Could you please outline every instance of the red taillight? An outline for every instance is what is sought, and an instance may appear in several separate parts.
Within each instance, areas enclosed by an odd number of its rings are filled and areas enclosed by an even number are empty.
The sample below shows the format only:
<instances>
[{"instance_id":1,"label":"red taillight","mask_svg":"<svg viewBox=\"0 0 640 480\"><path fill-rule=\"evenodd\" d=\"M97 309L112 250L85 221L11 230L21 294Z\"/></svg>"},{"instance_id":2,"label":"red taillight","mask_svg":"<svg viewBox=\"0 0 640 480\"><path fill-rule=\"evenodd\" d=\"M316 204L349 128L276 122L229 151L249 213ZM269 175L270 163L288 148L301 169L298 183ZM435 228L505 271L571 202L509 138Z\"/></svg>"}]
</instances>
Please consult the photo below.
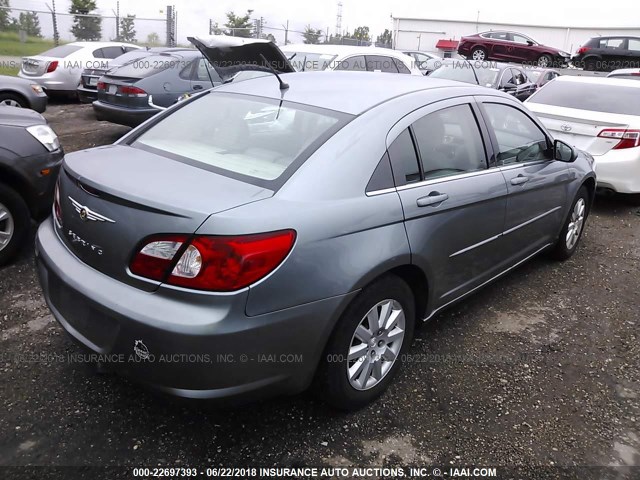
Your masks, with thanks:
<instances>
[{"instance_id":1,"label":"red taillight","mask_svg":"<svg viewBox=\"0 0 640 480\"><path fill-rule=\"evenodd\" d=\"M58 65L59 62L54 60L49 63L47 67L46 73L50 73L55 71L57 69Z\"/></svg>"},{"instance_id":2,"label":"red taillight","mask_svg":"<svg viewBox=\"0 0 640 480\"><path fill-rule=\"evenodd\" d=\"M99 81L97 84L97 90L102 91L106 90L106 83L102 81Z\"/></svg>"},{"instance_id":3,"label":"red taillight","mask_svg":"<svg viewBox=\"0 0 640 480\"><path fill-rule=\"evenodd\" d=\"M62 225L62 214L60 201L59 184L59 179L56 183L54 195L54 201L53 208L55 219L59 227Z\"/></svg>"},{"instance_id":4,"label":"red taillight","mask_svg":"<svg viewBox=\"0 0 640 480\"><path fill-rule=\"evenodd\" d=\"M584 47L580 47L577 51L577 54L581 55L582 54L586 53L589 49L590 51L590 47L588 47L582 46Z\"/></svg>"},{"instance_id":5,"label":"red taillight","mask_svg":"<svg viewBox=\"0 0 640 480\"><path fill-rule=\"evenodd\" d=\"M147 92L142 89L138 87L132 86L120 86L118 89L119 93L123 95L135 96L142 97L147 96Z\"/></svg>"},{"instance_id":6,"label":"red taillight","mask_svg":"<svg viewBox=\"0 0 640 480\"><path fill-rule=\"evenodd\" d=\"M612 129L604 129L598 135L598 137L615 140L619 140L619 143L614 146L613 149L619 149L634 148L640 146L640 130Z\"/></svg>"},{"instance_id":7,"label":"red taillight","mask_svg":"<svg viewBox=\"0 0 640 480\"><path fill-rule=\"evenodd\" d=\"M162 235L149 238L142 249L134 256L129 269L134 274L186 288L213 291L231 291L243 288L263 278L274 270L290 252L296 237L294 229L251 235L229 236L196 236L190 240L185 235ZM180 256L176 262L178 252Z\"/></svg>"}]
</instances>

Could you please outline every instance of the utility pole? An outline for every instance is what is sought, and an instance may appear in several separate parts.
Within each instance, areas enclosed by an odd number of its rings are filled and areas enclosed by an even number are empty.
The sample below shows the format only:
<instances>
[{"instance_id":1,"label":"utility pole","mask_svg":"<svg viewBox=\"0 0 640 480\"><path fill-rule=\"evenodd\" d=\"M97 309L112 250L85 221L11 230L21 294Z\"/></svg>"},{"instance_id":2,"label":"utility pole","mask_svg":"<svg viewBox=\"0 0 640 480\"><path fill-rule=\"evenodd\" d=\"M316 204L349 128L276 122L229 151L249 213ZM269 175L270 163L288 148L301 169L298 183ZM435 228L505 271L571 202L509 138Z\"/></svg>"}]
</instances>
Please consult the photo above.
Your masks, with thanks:
<instances>
[{"instance_id":1,"label":"utility pole","mask_svg":"<svg viewBox=\"0 0 640 480\"><path fill-rule=\"evenodd\" d=\"M283 23L282 27L284 28L285 32L285 45L289 44L288 43L288 35L289 27L289 23L288 19L285 26Z\"/></svg>"},{"instance_id":2,"label":"utility pole","mask_svg":"<svg viewBox=\"0 0 640 480\"><path fill-rule=\"evenodd\" d=\"M114 14L116 23L115 28L116 36L116 40L120 41L120 16L119 1L117 1L116 11L111 10Z\"/></svg>"},{"instance_id":3,"label":"utility pole","mask_svg":"<svg viewBox=\"0 0 640 480\"><path fill-rule=\"evenodd\" d=\"M209 35L213 35L213 20L211 19L209 19Z\"/></svg>"},{"instance_id":4,"label":"utility pole","mask_svg":"<svg viewBox=\"0 0 640 480\"><path fill-rule=\"evenodd\" d=\"M50 11L52 15L53 34L54 42L54 43L57 47L59 44L59 39L60 39L58 30L56 13L55 0L52 0L52 7L47 4L46 5L47 7Z\"/></svg>"}]
</instances>

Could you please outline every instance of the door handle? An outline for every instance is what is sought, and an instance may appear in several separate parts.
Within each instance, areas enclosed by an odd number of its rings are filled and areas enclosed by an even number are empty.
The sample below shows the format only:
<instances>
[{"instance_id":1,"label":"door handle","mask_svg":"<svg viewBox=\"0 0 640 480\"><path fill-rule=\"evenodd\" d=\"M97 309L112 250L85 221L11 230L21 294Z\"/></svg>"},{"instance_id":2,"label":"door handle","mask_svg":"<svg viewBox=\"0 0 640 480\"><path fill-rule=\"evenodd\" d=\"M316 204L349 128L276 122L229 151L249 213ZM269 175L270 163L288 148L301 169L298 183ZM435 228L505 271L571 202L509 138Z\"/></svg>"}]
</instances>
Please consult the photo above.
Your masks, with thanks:
<instances>
[{"instance_id":1,"label":"door handle","mask_svg":"<svg viewBox=\"0 0 640 480\"><path fill-rule=\"evenodd\" d=\"M418 207L435 206L443 202L449 198L446 193L442 194L438 192L432 192L428 195L417 199L417 203Z\"/></svg>"},{"instance_id":2,"label":"door handle","mask_svg":"<svg viewBox=\"0 0 640 480\"><path fill-rule=\"evenodd\" d=\"M200 90L204 88L202 87L204 86L200 85L197 84L193 86L194 91L195 90Z\"/></svg>"},{"instance_id":3,"label":"door handle","mask_svg":"<svg viewBox=\"0 0 640 480\"><path fill-rule=\"evenodd\" d=\"M518 175L517 177L511 179L511 181L510 181L512 185L522 185L528 182L530 178L522 175Z\"/></svg>"}]
</instances>

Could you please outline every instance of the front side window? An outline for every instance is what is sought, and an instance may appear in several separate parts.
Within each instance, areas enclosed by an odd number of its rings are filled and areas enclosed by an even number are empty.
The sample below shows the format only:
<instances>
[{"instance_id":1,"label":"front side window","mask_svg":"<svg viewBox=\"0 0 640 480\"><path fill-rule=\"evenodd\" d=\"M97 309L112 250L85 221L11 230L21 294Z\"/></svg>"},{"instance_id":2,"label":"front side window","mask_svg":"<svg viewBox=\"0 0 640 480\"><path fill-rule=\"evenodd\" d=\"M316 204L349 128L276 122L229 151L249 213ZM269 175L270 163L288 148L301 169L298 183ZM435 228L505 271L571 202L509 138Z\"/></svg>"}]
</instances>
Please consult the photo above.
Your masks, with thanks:
<instances>
[{"instance_id":1,"label":"front side window","mask_svg":"<svg viewBox=\"0 0 640 480\"><path fill-rule=\"evenodd\" d=\"M526 83L527 79L523 72L517 69L512 69L513 75L514 80L516 85L521 85Z\"/></svg>"},{"instance_id":2,"label":"front side window","mask_svg":"<svg viewBox=\"0 0 640 480\"><path fill-rule=\"evenodd\" d=\"M522 163L540 160L550 160L552 156L546 136L538 126L526 115L522 111L507 105L492 103L484 103L484 109L496 137L499 151L496 158L499 166L517 163Z\"/></svg>"},{"instance_id":3,"label":"front side window","mask_svg":"<svg viewBox=\"0 0 640 480\"><path fill-rule=\"evenodd\" d=\"M269 186L299 159L303 160L315 149L346 123L348 115L322 109L257 97L234 94L211 93L186 104L161 120L135 139L132 146L146 150L205 169L260 185Z\"/></svg>"},{"instance_id":4,"label":"front side window","mask_svg":"<svg viewBox=\"0 0 640 480\"><path fill-rule=\"evenodd\" d=\"M411 72L409 69L401 60L394 58L394 62L397 68L399 73L404 74L410 74ZM426 67L426 62L424 62L425 64L424 66Z\"/></svg>"},{"instance_id":5,"label":"front side window","mask_svg":"<svg viewBox=\"0 0 640 480\"><path fill-rule=\"evenodd\" d=\"M365 59L363 55L358 56L350 57L341 61L338 61L335 70L358 71L367 71Z\"/></svg>"},{"instance_id":6,"label":"front side window","mask_svg":"<svg viewBox=\"0 0 640 480\"><path fill-rule=\"evenodd\" d=\"M530 42L534 43L532 40L522 35L516 34L514 34L513 37L513 41L517 43L524 44L528 44L528 42Z\"/></svg>"},{"instance_id":7,"label":"front side window","mask_svg":"<svg viewBox=\"0 0 640 480\"><path fill-rule=\"evenodd\" d=\"M458 105L429 114L414 123L413 128L422 163L425 180L451 175L482 170L487 168L486 156L483 141L473 111L469 105Z\"/></svg>"}]
</instances>

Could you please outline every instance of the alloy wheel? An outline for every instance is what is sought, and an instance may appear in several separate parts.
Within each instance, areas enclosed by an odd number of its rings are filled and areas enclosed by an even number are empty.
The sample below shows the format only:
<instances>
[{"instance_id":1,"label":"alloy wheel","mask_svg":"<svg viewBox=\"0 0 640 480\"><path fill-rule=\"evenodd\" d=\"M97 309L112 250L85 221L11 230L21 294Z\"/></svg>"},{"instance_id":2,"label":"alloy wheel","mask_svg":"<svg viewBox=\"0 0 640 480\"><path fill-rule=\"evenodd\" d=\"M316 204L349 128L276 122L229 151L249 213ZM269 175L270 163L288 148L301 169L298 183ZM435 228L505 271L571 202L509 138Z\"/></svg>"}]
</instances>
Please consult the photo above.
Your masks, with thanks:
<instances>
[{"instance_id":1,"label":"alloy wheel","mask_svg":"<svg viewBox=\"0 0 640 480\"><path fill-rule=\"evenodd\" d=\"M566 245L568 250L572 250L574 248L578 241L584 225L585 214L586 210L586 204L584 198L580 197L576 203L572 212L569 225L568 226L566 238Z\"/></svg>"},{"instance_id":2,"label":"alloy wheel","mask_svg":"<svg viewBox=\"0 0 640 480\"><path fill-rule=\"evenodd\" d=\"M13 237L15 228L13 216L9 210L4 204L0 203L0 251L7 247Z\"/></svg>"},{"instance_id":3,"label":"alloy wheel","mask_svg":"<svg viewBox=\"0 0 640 480\"><path fill-rule=\"evenodd\" d=\"M485 54L483 50L478 49L478 50L473 51L472 55L472 59L478 61L483 61L485 58Z\"/></svg>"},{"instance_id":4,"label":"alloy wheel","mask_svg":"<svg viewBox=\"0 0 640 480\"><path fill-rule=\"evenodd\" d=\"M351 386L357 390L367 390L376 386L392 368L400 352L406 331L406 322L404 310L398 301L390 299L385 299L371 308L358 325L352 337L347 358L347 376Z\"/></svg>"},{"instance_id":5,"label":"alloy wheel","mask_svg":"<svg viewBox=\"0 0 640 480\"><path fill-rule=\"evenodd\" d=\"M2 105L16 107L20 108L22 106L16 100L10 99L6 99L2 101L0 101L0 105Z\"/></svg>"}]
</instances>

